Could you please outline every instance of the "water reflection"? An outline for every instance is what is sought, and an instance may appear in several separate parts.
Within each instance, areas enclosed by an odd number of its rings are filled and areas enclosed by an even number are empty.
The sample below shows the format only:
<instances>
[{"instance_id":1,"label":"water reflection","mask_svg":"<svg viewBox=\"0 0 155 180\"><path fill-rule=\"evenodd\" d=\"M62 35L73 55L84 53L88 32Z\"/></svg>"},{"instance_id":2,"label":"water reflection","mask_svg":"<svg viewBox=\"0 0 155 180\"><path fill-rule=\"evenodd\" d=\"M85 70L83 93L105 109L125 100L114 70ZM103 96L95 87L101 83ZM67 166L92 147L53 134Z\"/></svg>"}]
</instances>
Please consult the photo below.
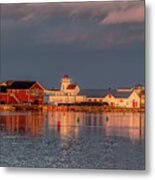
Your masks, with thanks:
<instances>
[{"instance_id":1,"label":"water reflection","mask_svg":"<svg viewBox=\"0 0 155 180\"><path fill-rule=\"evenodd\" d=\"M0 113L0 131L6 132L8 134L18 134L23 135L40 136L44 136L48 137L54 134L59 135L61 139L72 136L76 139L80 136L81 131L87 132L88 137L91 132L94 136L101 135L105 137L109 137L113 136L130 138L132 141L139 140L144 140L144 114L136 113L103 113L97 114L77 112L51 112L47 113L39 112L33 112L19 113L15 112L13 113Z\"/></svg>"},{"instance_id":2,"label":"water reflection","mask_svg":"<svg viewBox=\"0 0 155 180\"><path fill-rule=\"evenodd\" d=\"M10 135L12 134L29 135L34 136L38 136L42 135L43 131L43 121L44 123L43 114L41 113L4 113L6 114L1 113L0 116L0 130L5 132Z\"/></svg>"},{"instance_id":3,"label":"water reflection","mask_svg":"<svg viewBox=\"0 0 155 180\"><path fill-rule=\"evenodd\" d=\"M125 137L129 138L134 141L135 140L143 140L144 138L144 114L136 113L128 113L124 114L120 113L114 114L110 113L106 115L109 119L107 123L107 121L104 121L104 125L106 133L105 132L106 136L114 136Z\"/></svg>"},{"instance_id":4,"label":"water reflection","mask_svg":"<svg viewBox=\"0 0 155 180\"><path fill-rule=\"evenodd\" d=\"M57 129L58 132L62 138L67 136L74 135L75 139L76 138L78 137L79 129L79 124L77 120L79 118L81 122L81 124L84 119L83 113L64 112L57 112L53 113L48 113L48 118L47 116L49 128L52 132L53 129Z\"/></svg>"}]
</instances>

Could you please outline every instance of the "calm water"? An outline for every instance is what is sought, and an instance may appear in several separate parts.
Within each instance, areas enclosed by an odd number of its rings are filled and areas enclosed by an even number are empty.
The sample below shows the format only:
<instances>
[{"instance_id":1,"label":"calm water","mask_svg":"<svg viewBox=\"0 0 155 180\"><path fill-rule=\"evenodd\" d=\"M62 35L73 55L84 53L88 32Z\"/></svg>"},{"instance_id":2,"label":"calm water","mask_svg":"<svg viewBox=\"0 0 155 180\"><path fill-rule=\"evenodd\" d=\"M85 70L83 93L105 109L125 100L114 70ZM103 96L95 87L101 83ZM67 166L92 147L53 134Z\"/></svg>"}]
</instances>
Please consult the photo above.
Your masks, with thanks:
<instances>
[{"instance_id":1,"label":"calm water","mask_svg":"<svg viewBox=\"0 0 155 180\"><path fill-rule=\"evenodd\" d=\"M36 112L0 112L0 146L1 144L0 162L1 166L15 166L38 167L70 168L75 168L120 169L138 169L140 170L145 168L144 135L144 114L136 113L105 113L95 114L91 113L59 112L50 113Z\"/></svg>"}]
</instances>

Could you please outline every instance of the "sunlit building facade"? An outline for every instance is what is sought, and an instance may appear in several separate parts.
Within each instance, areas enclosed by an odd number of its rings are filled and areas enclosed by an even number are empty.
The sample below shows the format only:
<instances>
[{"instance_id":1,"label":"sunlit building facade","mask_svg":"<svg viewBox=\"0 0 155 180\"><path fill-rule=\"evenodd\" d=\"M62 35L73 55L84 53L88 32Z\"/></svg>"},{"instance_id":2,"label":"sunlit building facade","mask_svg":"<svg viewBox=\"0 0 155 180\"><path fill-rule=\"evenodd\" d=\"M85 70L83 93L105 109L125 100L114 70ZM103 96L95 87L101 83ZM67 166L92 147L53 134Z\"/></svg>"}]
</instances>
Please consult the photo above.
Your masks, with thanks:
<instances>
[{"instance_id":1,"label":"sunlit building facade","mask_svg":"<svg viewBox=\"0 0 155 180\"><path fill-rule=\"evenodd\" d=\"M64 104L68 103L71 103L82 102L86 101L86 96L81 96L77 94L80 92L80 88L78 84L74 83L73 85L71 78L67 75L64 75L63 79L61 81L61 85L60 89L56 89L46 90L45 93L45 103L51 104L52 105L56 105L66 103Z\"/></svg>"},{"instance_id":2,"label":"sunlit building facade","mask_svg":"<svg viewBox=\"0 0 155 180\"><path fill-rule=\"evenodd\" d=\"M144 107L145 101L145 99L144 86L140 85L138 85L133 88L119 88L115 90L87 90L85 91L81 90L78 84L73 84L72 81L68 75L64 75L63 79L61 81L61 85L60 89L56 89L46 90L45 93L45 103L53 105L64 104L83 103L83 102L90 103L107 103L105 104L112 107L131 108L137 108Z\"/></svg>"}]
</instances>

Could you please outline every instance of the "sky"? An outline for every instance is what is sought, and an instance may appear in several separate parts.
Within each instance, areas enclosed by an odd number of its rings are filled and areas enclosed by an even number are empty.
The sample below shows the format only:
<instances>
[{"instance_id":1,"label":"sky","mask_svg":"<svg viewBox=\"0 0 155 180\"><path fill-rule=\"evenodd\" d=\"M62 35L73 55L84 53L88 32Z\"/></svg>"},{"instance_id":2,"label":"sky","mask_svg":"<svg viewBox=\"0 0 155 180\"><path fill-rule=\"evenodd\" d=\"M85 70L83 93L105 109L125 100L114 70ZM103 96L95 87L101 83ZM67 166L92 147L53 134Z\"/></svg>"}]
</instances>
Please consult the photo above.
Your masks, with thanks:
<instances>
[{"instance_id":1,"label":"sky","mask_svg":"<svg viewBox=\"0 0 155 180\"><path fill-rule=\"evenodd\" d=\"M137 84L144 84L144 75L145 61L144 52L145 48L144 35L144 1L139 0L137 1L118 1L68 3L48 3L26 4L1 4L1 42L0 63L1 67L0 76L0 81L13 80L34 80L38 81L46 88L59 87L61 79L64 74L68 74L74 82L78 83L82 89L96 89L124 87L131 87Z\"/></svg>"}]
</instances>

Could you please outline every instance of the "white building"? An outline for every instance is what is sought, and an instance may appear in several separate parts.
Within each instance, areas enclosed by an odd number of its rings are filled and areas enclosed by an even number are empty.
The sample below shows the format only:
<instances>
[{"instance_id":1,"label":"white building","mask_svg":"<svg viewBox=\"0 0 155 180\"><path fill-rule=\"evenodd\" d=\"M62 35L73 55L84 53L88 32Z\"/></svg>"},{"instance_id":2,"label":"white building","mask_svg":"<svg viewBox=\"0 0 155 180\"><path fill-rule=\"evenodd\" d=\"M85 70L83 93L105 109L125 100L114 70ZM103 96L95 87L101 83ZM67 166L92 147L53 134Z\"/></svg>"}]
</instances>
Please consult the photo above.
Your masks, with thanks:
<instances>
[{"instance_id":1,"label":"white building","mask_svg":"<svg viewBox=\"0 0 155 180\"><path fill-rule=\"evenodd\" d=\"M50 105L67 104L78 103L82 102L93 103L91 102L99 103L103 103L110 106L114 107L131 108L138 108L142 107L142 103L144 107L144 105L145 99L143 103L141 99L142 96L140 96L141 92L144 91L144 86L140 85L135 86L135 88L119 88L116 90L107 90L101 89L103 90L98 89L94 90L80 90L80 87L75 83L73 84L71 79L70 79L68 75L64 75L63 79L61 80L61 84L60 89L56 89L48 90L44 93L46 94L45 99L45 103L52 104Z\"/></svg>"},{"instance_id":2,"label":"white building","mask_svg":"<svg viewBox=\"0 0 155 180\"><path fill-rule=\"evenodd\" d=\"M99 90L93 90L83 91L83 96L85 93L86 97L86 101L92 103L92 102L97 103L101 103L108 104L108 106L114 107L131 108L140 108L141 106L141 99L135 88L119 88L115 90L103 90L105 89ZM81 92L80 93L81 95Z\"/></svg>"},{"instance_id":3,"label":"white building","mask_svg":"<svg viewBox=\"0 0 155 180\"><path fill-rule=\"evenodd\" d=\"M80 88L77 84L73 84L71 79L70 79L68 75L64 75L63 79L61 81L61 85L60 90L58 89L47 90L46 93L46 103L55 105L66 103L70 103L81 102L85 101L86 97L84 96L79 96L78 93L80 92Z\"/></svg>"},{"instance_id":4,"label":"white building","mask_svg":"<svg viewBox=\"0 0 155 180\"><path fill-rule=\"evenodd\" d=\"M138 94L137 94L135 90L129 91L122 91L120 92L119 90L115 90L108 94L104 97L103 96L103 101L108 103L110 106L117 107L132 108L140 108L140 98Z\"/></svg>"}]
</instances>

